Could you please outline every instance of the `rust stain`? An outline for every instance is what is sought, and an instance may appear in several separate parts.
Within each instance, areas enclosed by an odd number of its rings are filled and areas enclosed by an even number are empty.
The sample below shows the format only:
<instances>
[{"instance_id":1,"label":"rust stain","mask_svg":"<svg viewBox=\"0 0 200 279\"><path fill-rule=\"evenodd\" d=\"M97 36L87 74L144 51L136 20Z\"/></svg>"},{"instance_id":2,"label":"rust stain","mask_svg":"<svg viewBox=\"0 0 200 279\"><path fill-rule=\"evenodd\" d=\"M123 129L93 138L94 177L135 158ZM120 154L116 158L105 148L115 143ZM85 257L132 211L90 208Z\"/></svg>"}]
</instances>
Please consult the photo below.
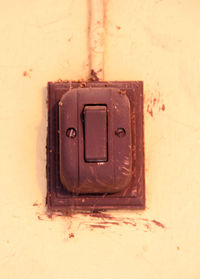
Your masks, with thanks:
<instances>
[{"instance_id":1,"label":"rust stain","mask_svg":"<svg viewBox=\"0 0 200 279\"><path fill-rule=\"evenodd\" d=\"M39 215L37 216L38 220L45 220L40 216Z\"/></svg>"},{"instance_id":2,"label":"rust stain","mask_svg":"<svg viewBox=\"0 0 200 279\"><path fill-rule=\"evenodd\" d=\"M118 222L113 222L109 221L111 222L105 221L101 222L100 223L100 224L107 225L120 225L120 223Z\"/></svg>"},{"instance_id":3,"label":"rust stain","mask_svg":"<svg viewBox=\"0 0 200 279\"><path fill-rule=\"evenodd\" d=\"M136 223L133 223L129 221L123 221L123 224L127 225L136 226Z\"/></svg>"},{"instance_id":4,"label":"rust stain","mask_svg":"<svg viewBox=\"0 0 200 279\"><path fill-rule=\"evenodd\" d=\"M116 27L119 31L121 28L120 26L116 26Z\"/></svg>"}]
</instances>

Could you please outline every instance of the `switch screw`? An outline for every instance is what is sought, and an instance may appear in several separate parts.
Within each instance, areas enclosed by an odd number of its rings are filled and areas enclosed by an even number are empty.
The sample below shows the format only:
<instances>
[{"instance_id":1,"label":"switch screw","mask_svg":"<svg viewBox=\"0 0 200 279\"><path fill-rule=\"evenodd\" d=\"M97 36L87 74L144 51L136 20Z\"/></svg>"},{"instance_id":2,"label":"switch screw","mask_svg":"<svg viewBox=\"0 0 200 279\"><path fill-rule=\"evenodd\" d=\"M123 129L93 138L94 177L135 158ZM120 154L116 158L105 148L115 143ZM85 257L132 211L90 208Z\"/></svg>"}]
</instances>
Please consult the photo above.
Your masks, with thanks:
<instances>
[{"instance_id":1,"label":"switch screw","mask_svg":"<svg viewBox=\"0 0 200 279\"><path fill-rule=\"evenodd\" d=\"M73 128L68 128L66 132L66 136L70 138L75 138L77 133L75 129Z\"/></svg>"},{"instance_id":2,"label":"switch screw","mask_svg":"<svg viewBox=\"0 0 200 279\"><path fill-rule=\"evenodd\" d=\"M116 135L121 138L122 137L124 137L126 133L125 129L123 128L119 128L115 131L115 135Z\"/></svg>"}]
</instances>

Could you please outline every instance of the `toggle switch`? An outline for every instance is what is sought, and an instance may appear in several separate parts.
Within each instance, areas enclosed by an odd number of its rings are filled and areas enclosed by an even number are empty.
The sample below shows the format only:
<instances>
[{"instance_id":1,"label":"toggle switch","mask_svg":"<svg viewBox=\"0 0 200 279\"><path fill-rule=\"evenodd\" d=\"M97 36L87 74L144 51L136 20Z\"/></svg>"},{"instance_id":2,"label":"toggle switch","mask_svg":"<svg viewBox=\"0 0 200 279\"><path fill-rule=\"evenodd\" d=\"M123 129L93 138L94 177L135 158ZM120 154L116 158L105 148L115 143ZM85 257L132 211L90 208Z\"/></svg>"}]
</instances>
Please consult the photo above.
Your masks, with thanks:
<instances>
[{"instance_id":1,"label":"toggle switch","mask_svg":"<svg viewBox=\"0 0 200 279\"><path fill-rule=\"evenodd\" d=\"M106 162L107 160L107 110L105 105L92 105L90 106L85 106L84 109L84 120L85 132L84 136L85 146L85 161L88 162Z\"/></svg>"}]
</instances>

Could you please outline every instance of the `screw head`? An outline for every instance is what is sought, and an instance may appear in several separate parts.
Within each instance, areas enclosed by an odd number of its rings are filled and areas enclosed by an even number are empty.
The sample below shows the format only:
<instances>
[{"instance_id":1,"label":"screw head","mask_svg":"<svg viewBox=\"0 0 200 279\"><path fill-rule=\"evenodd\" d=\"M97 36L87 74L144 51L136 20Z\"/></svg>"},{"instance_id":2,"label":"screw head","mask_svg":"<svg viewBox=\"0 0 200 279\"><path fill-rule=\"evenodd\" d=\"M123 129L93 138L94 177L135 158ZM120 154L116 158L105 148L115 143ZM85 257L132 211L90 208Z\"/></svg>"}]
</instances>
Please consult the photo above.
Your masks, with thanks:
<instances>
[{"instance_id":1,"label":"screw head","mask_svg":"<svg viewBox=\"0 0 200 279\"><path fill-rule=\"evenodd\" d=\"M74 138L76 137L77 133L75 128L68 128L66 132L66 136L73 139Z\"/></svg>"},{"instance_id":2,"label":"screw head","mask_svg":"<svg viewBox=\"0 0 200 279\"><path fill-rule=\"evenodd\" d=\"M126 132L124 128L119 128L115 131L115 135L116 135L121 138L125 136L126 134Z\"/></svg>"}]
</instances>

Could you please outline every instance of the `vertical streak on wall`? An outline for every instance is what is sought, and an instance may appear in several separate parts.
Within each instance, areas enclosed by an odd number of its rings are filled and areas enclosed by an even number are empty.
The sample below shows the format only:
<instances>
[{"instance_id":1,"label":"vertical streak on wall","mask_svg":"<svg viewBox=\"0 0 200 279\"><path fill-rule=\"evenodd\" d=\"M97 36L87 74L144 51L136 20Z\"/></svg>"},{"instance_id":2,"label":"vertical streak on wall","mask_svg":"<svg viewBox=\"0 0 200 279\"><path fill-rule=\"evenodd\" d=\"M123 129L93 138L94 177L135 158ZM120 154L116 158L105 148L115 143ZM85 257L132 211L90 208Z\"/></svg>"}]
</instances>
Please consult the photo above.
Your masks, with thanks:
<instances>
[{"instance_id":1,"label":"vertical streak on wall","mask_svg":"<svg viewBox=\"0 0 200 279\"><path fill-rule=\"evenodd\" d=\"M104 0L88 0L89 14L88 38L89 54L89 71L94 70L99 80L103 80L104 76L104 20L104 14L105 16L104 7Z\"/></svg>"}]
</instances>

